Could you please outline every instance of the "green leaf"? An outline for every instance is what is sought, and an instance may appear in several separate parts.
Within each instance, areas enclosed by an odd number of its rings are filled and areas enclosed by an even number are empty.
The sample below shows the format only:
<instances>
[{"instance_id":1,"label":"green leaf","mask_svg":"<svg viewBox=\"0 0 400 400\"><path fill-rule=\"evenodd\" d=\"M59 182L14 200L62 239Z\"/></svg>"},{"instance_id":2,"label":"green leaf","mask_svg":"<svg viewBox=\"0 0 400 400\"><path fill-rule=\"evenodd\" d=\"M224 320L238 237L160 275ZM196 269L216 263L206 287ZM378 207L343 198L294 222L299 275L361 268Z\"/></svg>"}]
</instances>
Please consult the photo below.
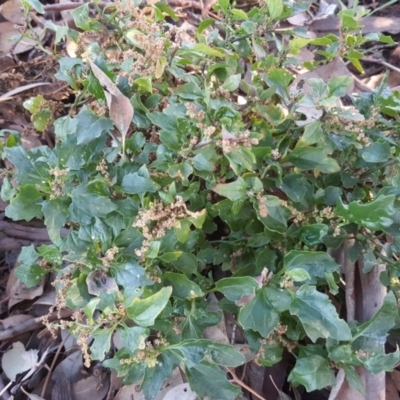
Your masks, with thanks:
<instances>
[{"instance_id":1,"label":"green leaf","mask_svg":"<svg viewBox=\"0 0 400 400\"><path fill-rule=\"evenodd\" d=\"M387 354L384 353L383 344L381 348L382 349L382 353L374 353L365 358L361 360L366 369L372 373L377 374L384 371L389 372L393 371L393 370L400 360L400 352L398 348L395 352Z\"/></svg>"},{"instance_id":2,"label":"green leaf","mask_svg":"<svg viewBox=\"0 0 400 400\"><path fill-rule=\"evenodd\" d=\"M324 173L333 173L340 172L340 168L336 160L333 159L326 156L326 149L319 147L297 147L288 155L287 160L301 170L307 171L305 170L317 169Z\"/></svg>"},{"instance_id":3,"label":"green leaf","mask_svg":"<svg viewBox=\"0 0 400 400\"><path fill-rule=\"evenodd\" d=\"M103 328L98 329L92 334L94 341L90 348L91 352L91 358L94 360L98 360L102 361L105 357L105 353L109 351L111 344L111 338L114 331L113 329L107 329L103 327Z\"/></svg>"},{"instance_id":4,"label":"green leaf","mask_svg":"<svg viewBox=\"0 0 400 400\"><path fill-rule=\"evenodd\" d=\"M231 92L232 91L236 90L238 88L241 81L241 74L236 74L229 76L222 86L225 89Z\"/></svg>"},{"instance_id":5,"label":"green leaf","mask_svg":"<svg viewBox=\"0 0 400 400\"><path fill-rule=\"evenodd\" d=\"M284 258L284 270L289 271L300 268L306 271L310 277L312 283L316 283L316 278L324 278L326 273L331 273L340 270L340 265L336 263L332 257L328 253L324 252L319 252L301 251L291 250Z\"/></svg>"},{"instance_id":6,"label":"green leaf","mask_svg":"<svg viewBox=\"0 0 400 400\"><path fill-rule=\"evenodd\" d=\"M287 271L285 274L287 276L294 282L300 282L305 281L310 279L310 276L306 270L302 268L294 268L292 269Z\"/></svg>"},{"instance_id":7,"label":"green leaf","mask_svg":"<svg viewBox=\"0 0 400 400\"><path fill-rule=\"evenodd\" d=\"M47 274L50 271L46 271L37 264L33 264L29 265L24 264L15 268L15 276L29 288L34 287L41 283L43 276Z\"/></svg>"},{"instance_id":8,"label":"green leaf","mask_svg":"<svg viewBox=\"0 0 400 400\"><path fill-rule=\"evenodd\" d=\"M225 57L225 53L222 51L215 48L209 46L204 43L200 43L195 45L192 47L192 50L202 53L206 55L212 56L220 58L224 58Z\"/></svg>"},{"instance_id":9,"label":"green leaf","mask_svg":"<svg viewBox=\"0 0 400 400\"><path fill-rule=\"evenodd\" d=\"M10 181L6 176L5 178L4 176L3 181L1 188L0 195L2 200L7 201L11 200L18 192L16 188L13 187Z\"/></svg>"},{"instance_id":10,"label":"green leaf","mask_svg":"<svg viewBox=\"0 0 400 400\"><path fill-rule=\"evenodd\" d=\"M282 0L266 0L265 3L267 7L269 15L272 20L275 20L279 18L283 13L283 4Z\"/></svg>"},{"instance_id":11,"label":"green leaf","mask_svg":"<svg viewBox=\"0 0 400 400\"><path fill-rule=\"evenodd\" d=\"M247 185L243 178L238 177L236 181L230 183L224 184L219 184L215 186L212 190L222 196L226 197L232 201L241 200L247 198Z\"/></svg>"},{"instance_id":12,"label":"green leaf","mask_svg":"<svg viewBox=\"0 0 400 400\"><path fill-rule=\"evenodd\" d=\"M100 31L103 27L101 23L95 19L90 16L89 4L85 4L79 7L78 7L71 11L71 14L77 27L85 31Z\"/></svg>"},{"instance_id":13,"label":"green leaf","mask_svg":"<svg viewBox=\"0 0 400 400\"><path fill-rule=\"evenodd\" d=\"M264 299L262 292L258 291L255 297L242 307L239 312L238 319L239 324L246 330L250 329L259 332L264 338L267 337L278 324L279 320L279 316L273 309Z\"/></svg>"},{"instance_id":14,"label":"green leaf","mask_svg":"<svg viewBox=\"0 0 400 400\"><path fill-rule=\"evenodd\" d=\"M218 0L218 4L224 12L227 12L229 8L230 4L230 0Z\"/></svg>"},{"instance_id":15,"label":"green leaf","mask_svg":"<svg viewBox=\"0 0 400 400\"><path fill-rule=\"evenodd\" d=\"M203 400L206 396L211 400L235 400L241 393L240 389L229 382L226 376L226 373L222 371L219 367L213 364L204 361L191 369L187 368L185 371L192 390Z\"/></svg>"},{"instance_id":16,"label":"green leaf","mask_svg":"<svg viewBox=\"0 0 400 400\"><path fill-rule=\"evenodd\" d=\"M346 379L349 385L349 386L358 391L361 395L365 397L365 392L364 385L359 375L353 366L351 366L343 365L342 367L345 373Z\"/></svg>"},{"instance_id":17,"label":"green leaf","mask_svg":"<svg viewBox=\"0 0 400 400\"><path fill-rule=\"evenodd\" d=\"M200 287L194 282L188 279L185 275L177 273L169 272L165 272L162 278L164 285L172 286L173 290L172 295L177 298L182 300L187 299L193 299L197 297L201 297L205 295L204 294Z\"/></svg>"},{"instance_id":18,"label":"green leaf","mask_svg":"<svg viewBox=\"0 0 400 400\"><path fill-rule=\"evenodd\" d=\"M147 113L147 116L152 123L157 126L161 128L162 130L172 134L176 134L178 129L177 124L176 118L161 112L154 112L152 113Z\"/></svg>"},{"instance_id":19,"label":"green leaf","mask_svg":"<svg viewBox=\"0 0 400 400\"><path fill-rule=\"evenodd\" d=\"M108 214L117 209L119 207L114 203L113 203L109 197L99 195L94 193L90 193L87 188L83 185L79 185L73 189L71 195L72 203L70 206L70 210L77 216L79 220L82 218L82 214L86 214L92 217L104 217Z\"/></svg>"},{"instance_id":20,"label":"green leaf","mask_svg":"<svg viewBox=\"0 0 400 400\"><path fill-rule=\"evenodd\" d=\"M144 299L135 298L130 306L126 308L128 317L132 319L136 323L140 326L145 327L154 325L155 320L162 311L166 306L172 293L172 287L163 287L160 291L156 293L151 296Z\"/></svg>"},{"instance_id":21,"label":"green leaf","mask_svg":"<svg viewBox=\"0 0 400 400\"><path fill-rule=\"evenodd\" d=\"M27 184L27 185L31 185L35 184L39 187L48 189L48 182L50 181L49 166L55 167L57 162L55 155L47 146L41 146L33 149L27 152L22 146L13 147L5 149L5 155L11 163L13 163L18 170L15 176L17 179L20 186Z\"/></svg>"},{"instance_id":22,"label":"green leaf","mask_svg":"<svg viewBox=\"0 0 400 400\"><path fill-rule=\"evenodd\" d=\"M249 19L247 15L243 10L235 8L234 7L231 11L232 14L234 18L232 19L237 20L247 20Z\"/></svg>"},{"instance_id":23,"label":"green leaf","mask_svg":"<svg viewBox=\"0 0 400 400\"><path fill-rule=\"evenodd\" d=\"M296 315L300 320L307 334L314 343L319 338L332 338L336 340L350 340L352 336L349 328L346 322L338 317L335 307L324 293L318 292L314 286L304 285L296 292L289 310L291 315Z\"/></svg>"},{"instance_id":24,"label":"green leaf","mask_svg":"<svg viewBox=\"0 0 400 400\"><path fill-rule=\"evenodd\" d=\"M345 96L348 89L353 82L354 81L353 77L349 76L336 76L338 77L334 77L329 81L328 85L331 97L332 96L341 97Z\"/></svg>"},{"instance_id":25,"label":"green leaf","mask_svg":"<svg viewBox=\"0 0 400 400\"><path fill-rule=\"evenodd\" d=\"M25 10L30 11L31 7L32 8L40 14L44 14L45 12L43 6L39 0L22 0L22 4L23 4Z\"/></svg>"},{"instance_id":26,"label":"green leaf","mask_svg":"<svg viewBox=\"0 0 400 400\"><path fill-rule=\"evenodd\" d=\"M56 198L51 200L43 202L42 207L42 211L44 215L45 219L45 224L47 228L50 239L53 243L59 243L60 239L60 231L66 222L68 214L68 209L70 201L64 198Z\"/></svg>"},{"instance_id":27,"label":"green leaf","mask_svg":"<svg viewBox=\"0 0 400 400\"><path fill-rule=\"evenodd\" d=\"M260 211L258 205L256 209L258 219L262 222L269 231L276 232L283 234L287 228L287 221L291 214L289 210L283 206L282 201L277 197L269 195L265 196L266 200L266 205L268 212L267 217L260 215Z\"/></svg>"},{"instance_id":28,"label":"green leaf","mask_svg":"<svg viewBox=\"0 0 400 400\"><path fill-rule=\"evenodd\" d=\"M261 289L265 299L277 312L281 313L285 311L289 310L291 302L292 302L292 298L290 294L287 289L282 289L270 284L269 285Z\"/></svg>"},{"instance_id":29,"label":"green leaf","mask_svg":"<svg viewBox=\"0 0 400 400\"><path fill-rule=\"evenodd\" d=\"M107 132L113 129L113 122L108 118L103 117L99 117L91 111L87 109L83 108L76 117L77 123L77 145L86 144L99 137L105 132Z\"/></svg>"},{"instance_id":30,"label":"green leaf","mask_svg":"<svg viewBox=\"0 0 400 400\"><path fill-rule=\"evenodd\" d=\"M178 357L184 362L187 368L192 368L200 363L205 357L209 360L218 365L235 368L245 363L245 357L232 346L225 344L212 342L211 340L203 339L189 339L175 345L171 345L165 348L167 350L175 354L178 353Z\"/></svg>"},{"instance_id":31,"label":"green leaf","mask_svg":"<svg viewBox=\"0 0 400 400\"><path fill-rule=\"evenodd\" d=\"M315 121L310 123L305 126L303 135L300 139L298 143L298 146L303 145L307 146L321 142L324 135L322 128L322 126L321 121Z\"/></svg>"},{"instance_id":32,"label":"green leaf","mask_svg":"<svg viewBox=\"0 0 400 400\"><path fill-rule=\"evenodd\" d=\"M234 277L224 278L216 282L215 286L215 290L222 292L227 299L231 301L237 301L241 300L243 296L253 295L258 287L258 282L253 278L249 276L245 276L243 277Z\"/></svg>"},{"instance_id":33,"label":"green leaf","mask_svg":"<svg viewBox=\"0 0 400 400\"><path fill-rule=\"evenodd\" d=\"M140 176L138 172L134 172L136 173L131 173L124 175L122 181L121 185L121 189L125 192L129 194L133 194L144 193L148 192L153 193L159 189L159 185L155 184L151 179Z\"/></svg>"},{"instance_id":34,"label":"green leaf","mask_svg":"<svg viewBox=\"0 0 400 400\"><path fill-rule=\"evenodd\" d=\"M150 329L146 328L135 326L133 327L120 327L117 331L119 335L121 342L124 347L126 351L130 352L132 355L136 350L145 348L145 342L150 333Z\"/></svg>"},{"instance_id":35,"label":"green leaf","mask_svg":"<svg viewBox=\"0 0 400 400\"><path fill-rule=\"evenodd\" d=\"M342 200L339 197L335 212L344 218L349 222L354 223L367 228L374 232L379 230L383 230L393 224L393 217L395 213L394 205L395 197L394 195L389 195L387 196L381 195L374 200L364 204L353 201L347 205L343 204Z\"/></svg>"},{"instance_id":36,"label":"green leaf","mask_svg":"<svg viewBox=\"0 0 400 400\"><path fill-rule=\"evenodd\" d=\"M157 359L157 364L153 367L149 367L145 369L144 376L141 386L141 391L144 395L145 400L150 400L154 398L158 392L161 386L162 382L166 379L171 377L172 371L174 366L173 360L169 356L165 354L161 354Z\"/></svg>"},{"instance_id":37,"label":"green leaf","mask_svg":"<svg viewBox=\"0 0 400 400\"><path fill-rule=\"evenodd\" d=\"M29 221L35 218L41 218L43 214L42 215L42 210L43 194L37 190L35 185L25 185L19 188L19 192L10 202L5 211L5 215L9 218L15 221L20 220L24 220Z\"/></svg>"},{"instance_id":38,"label":"green leaf","mask_svg":"<svg viewBox=\"0 0 400 400\"><path fill-rule=\"evenodd\" d=\"M365 149L361 156L366 162L373 163L379 163L387 161L392 155L391 150L391 145L387 142L375 142L370 146Z\"/></svg>"},{"instance_id":39,"label":"green leaf","mask_svg":"<svg viewBox=\"0 0 400 400\"><path fill-rule=\"evenodd\" d=\"M121 264L116 267L116 279L117 283L125 288L135 288L144 286L153 285L154 283L147 275L144 267L140 266L137 262L132 261L124 264Z\"/></svg>"},{"instance_id":40,"label":"green leaf","mask_svg":"<svg viewBox=\"0 0 400 400\"><path fill-rule=\"evenodd\" d=\"M180 19L178 17L173 10L164 3L160 1L161 2L157 2L154 6L161 10L161 11L169 16L172 20L177 21Z\"/></svg>"},{"instance_id":41,"label":"green leaf","mask_svg":"<svg viewBox=\"0 0 400 400\"><path fill-rule=\"evenodd\" d=\"M355 338L362 336L379 341L384 341L390 329L396 325L396 321L398 313L397 301L393 292L388 292L380 309L374 314L370 320L364 323L357 327L357 333L355 334Z\"/></svg>"},{"instance_id":42,"label":"green leaf","mask_svg":"<svg viewBox=\"0 0 400 400\"><path fill-rule=\"evenodd\" d=\"M329 360L318 355L311 355L304 358L298 358L295 366L289 375L288 380L291 383L296 386L301 385L306 388L307 392L322 389L328 386L333 386L335 383L335 376L329 365Z\"/></svg>"}]
</instances>

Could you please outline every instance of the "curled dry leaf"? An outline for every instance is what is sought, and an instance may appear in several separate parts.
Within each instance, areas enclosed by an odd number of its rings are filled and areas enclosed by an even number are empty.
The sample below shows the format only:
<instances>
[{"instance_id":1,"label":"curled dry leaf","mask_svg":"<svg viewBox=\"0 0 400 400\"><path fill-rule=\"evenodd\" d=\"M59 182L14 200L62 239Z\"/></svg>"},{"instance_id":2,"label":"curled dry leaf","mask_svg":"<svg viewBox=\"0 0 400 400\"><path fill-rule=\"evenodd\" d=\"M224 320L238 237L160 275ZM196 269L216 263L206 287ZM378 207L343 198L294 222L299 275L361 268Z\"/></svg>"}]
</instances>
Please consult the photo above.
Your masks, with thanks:
<instances>
[{"instance_id":1,"label":"curled dry leaf","mask_svg":"<svg viewBox=\"0 0 400 400\"><path fill-rule=\"evenodd\" d=\"M192 391L188 383L183 383L169 390L164 397L163 400L196 400L197 396L195 392Z\"/></svg>"},{"instance_id":2,"label":"curled dry leaf","mask_svg":"<svg viewBox=\"0 0 400 400\"><path fill-rule=\"evenodd\" d=\"M40 86L46 85L50 85L50 83L46 82L37 82L39 83L34 83L21 86L9 91L6 93L0 96L0 103L11 99L14 95L31 89Z\"/></svg>"},{"instance_id":3,"label":"curled dry leaf","mask_svg":"<svg viewBox=\"0 0 400 400\"><path fill-rule=\"evenodd\" d=\"M322 79L325 83L329 83L333 78L341 76L348 76L352 77L352 75L341 58L335 58L332 62L318 67L312 70L300 75L296 77L290 86L289 93L291 97L296 97L300 95L307 94L311 92L311 87L308 81L311 78L318 78ZM346 94L351 94L354 89L354 83L348 87Z\"/></svg>"},{"instance_id":4,"label":"curled dry leaf","mask_svg":"<svg viewBox=\"0 0 400 400\"><path fill-rule=\"evenodd\" d=\"M17 315L12 315L0 321L0 326L2 330L12 328L17 326L29 320L31 320L34 318L30 315L24 314L21 314Z\"/></svg>"},{"instance_id":5,"label":"curled dry leaf","mask_svg":"<svg viewBox=\"0 0 400 400\"><path fill-rule=\"evenodd\" d=\"M0 55L8 54L12 51L14 54L18 54L22 53L31 49L35 46L37 42L33 39L29 38L32 37L39 36L43 31L40 27L36 27L31 30L27 30L26 34L30 37L20 37L22 36L18 29L16 29L13 22L6 21L8 22L0 22Z\"/></svg>"},{"instance_id":6,"label":"curled dry leaf","mask_svg":"<svg viewBox=\"0 0 400 400\"><path fill-rule=\"evenodd\" d=\"M5 3L0 6L0 14L8 21L12 22L13 24L17 24L21 25L24 23L25 19L23 8L21 0L7 0Z\"/></svg>"},{"instance_id":7,"label":"curled dry leaf","mask_svg":"<svg viewBox=\"0 0 400 400\"><path fill-rule=\"evenodd\" d=\"M25 300L31 300L37 298L43 294L43 282L36 286L29 288L16 277L14 272L15 268L10 272L6 288L6 296L9 297L8 307L9 309L13 306ZM16 263L16 267L20 264Z\"/></svg>"},{"instance_id":8,"label":"curled dry leaf","mask_svg":"<svg viewBox=\"0 0 400 400\"><path fill-rule=\"evenodd\" d=\"M109 387L109 380L107 376L100 376L96 377L92 375L87 378L81 380L73 384L72 386L73 400L84 400L93 399L100 400L104 399L107 394Z\"/></svg>"},{"instance_id":9,"label":"curled dry leaf","mask_svg":"<svg viewBox=\"0 0 400 400\"><path fill-rule=\"evenodd\" d=\"M177 367L173 372L171 378L164 380L157 394L153 400L165 400L165 396L174 388L180 385L184 384L180 370ZM142 392L139 388L140 386L136 384L123 386L116 396L114 400L146 400ZM182 400L187 399L183 398Z\"/></svg>"},{"instance_id":10,"label":"curled dry leaf","mask_svg":"<svg viewBox=\"0 0 400 400\"><path fill-rule=\"evenodd\" d=\"M105 293L109 293L113 292L118 291L118 286L114 278L108 276L104 272L100 271L93 271L87 276L86 280L88 291L91 295L99 296L101 292Z\"/></svg>"},{"instance_id":11,"label":"curled dry leaf","mask_svg":"<svg viewBox=\"0 0 400 400\"><path fill-rule=\"evenodd\" d=\"M26 352L24 345L20 342L16 342L13 344L13 348L4 353L2 360L2 368L7 377L14 382L18 374L25 372L35 367L38 361L38 350L33 349ZM20 360L20 362L15 362L16 360Z\"/></svg>"},{"instance_id":12,"label":"curled dry leaf","mask_svg":"<svg viewBox=\"0 0 400 400\"><path fill-rule=\"evenodd\" d=\"M88 59L88 63L93 73L103 88L109 110L109 115L110 117L121 134L124 142L125 138L134 115L134 109L129 99L125 96L105 73L91 61Z\"/></svg>"}]
</instances>

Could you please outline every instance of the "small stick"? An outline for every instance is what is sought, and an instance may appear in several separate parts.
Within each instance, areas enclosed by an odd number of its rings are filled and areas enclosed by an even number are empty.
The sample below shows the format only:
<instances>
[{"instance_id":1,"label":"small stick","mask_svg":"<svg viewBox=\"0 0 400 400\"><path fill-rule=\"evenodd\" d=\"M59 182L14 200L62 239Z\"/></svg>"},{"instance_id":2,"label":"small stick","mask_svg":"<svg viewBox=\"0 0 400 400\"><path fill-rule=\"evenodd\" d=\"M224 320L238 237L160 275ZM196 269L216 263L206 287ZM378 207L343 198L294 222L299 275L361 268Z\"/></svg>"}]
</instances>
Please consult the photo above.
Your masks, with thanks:
<instances>
[{"instance_id":1,"label":"small stick","mask_svg":"<svg viewBox=\"0 0 400 400\"><path fill-rule=\"evenodd\" d=\"M239 378L237 376L234 371L228 368L225 369L232 375L232 382L233 382L237 384L251 393L259 399L262 400L267 400L267 399L263 397L247 385Z\"/></svg>"}]
</instances>

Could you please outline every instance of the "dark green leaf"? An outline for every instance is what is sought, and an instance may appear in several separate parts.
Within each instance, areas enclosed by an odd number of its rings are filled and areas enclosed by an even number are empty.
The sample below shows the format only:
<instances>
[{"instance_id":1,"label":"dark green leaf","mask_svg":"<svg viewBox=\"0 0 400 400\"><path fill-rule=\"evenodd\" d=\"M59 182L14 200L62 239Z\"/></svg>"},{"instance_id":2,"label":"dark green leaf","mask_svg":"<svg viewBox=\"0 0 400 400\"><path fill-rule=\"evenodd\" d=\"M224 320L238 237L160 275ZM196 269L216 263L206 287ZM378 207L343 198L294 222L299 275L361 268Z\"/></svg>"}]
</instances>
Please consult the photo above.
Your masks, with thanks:
<instances>
[{"instance_id":1,"label":"dark green leaf","mask_svg":"<svg viewBox=\"0 0 400 400\"><path fill-rule=\"evenodd\" d=\"M336 263L333 259L329 254L324 252L320 252L300 251L292 250L285 256L284 261L284 265L285 271L289 271L295 268L300 268L306 270L311 278L311 283L316 283L315 278L324 278L326 273L331 273L340 270L340 265Z\"/></svg>"},{"instance_id":2,"label":"dark green leaf","mask_svg":"<svg viewBox=\"0 0 400 400\"><path fill-rule=\"evenodd\" d=\"M35 185L25 185L19 188L19 192L10 202L5 211L5 215L15 221L20 220L24 220L29 221L35 218L41 218L43 214L42 215L42 210L43 194L37 190Z\"/></svg>"},{"instance_id":3,"label":"dark green leaf","mask_svg":"<svg viewBox=\"0 0 400 400\"><path fill-rule=\"evenodd\" d=\"M382 196L382 195L374 200L364 204L354 201L347 205L344 205L340 198L337 204L336 213L351 222L365 227L375 232L376 231L389 227L393 222L393 216L395 213L394 205L395 195Z\"/></svg>"},{"instance_id":4,"label":"dark green leaf","mask_svg":"<svg viewBox=\"0 0 400 400\"><path fill-rule=\"evenodd\" d=\"M72 202L69 209L77 216L80 221L84 213L92 217L104 217L108 214L117 209L117 205L111 201L109 197L99 195L88 191L87 187L80 185L72 190L71 196Z\"/></svg>"},{"instance_id":5,"label":"dark green leaf","mask_svg":"<svg viewBox=\"0 0 400 400\"><path fill-rule=\"evenodd\" d=\"M389 330L395 326L398 313L397 301L393 292L389 292L386 296L383 304L379 310L373 315L371 319L362 324L357 328L357 332L354 338L362 336L377 340L382 342L385 340Z\"/></svg>"},{"instance_id":6,"label":"dark green leaf","mask_svg":"<svg viewBox=\"0 0 400 400\"><path fill-rule=\"evenodd\" d=\"M22 264L15 269L15 276L29 288L37 286L42 280L44 275L45 275L49 272L42 268L37 264Z\"/></svg>"},{"instance_id":7,"label":"dark green leaf","mask_svg":"<svg viewBox=\"0 0 400 400\"><path fill-rule=\"evenodd\" d=\"M116 280L118 284L126 288L135 288L144 286L153 285L154 283L146 274L146 270L136 262L131 261L124 264L121 264L116 267Z\"/></svg>"},{"instance_id":8,"label":"dark green leaf","mask_svg":"<svg viewBox=\"0 0 400 400\"><path fill-rule=\"evenodd\" d=\"M365 149L361 156L366 162L373 163L378 163L387 161L392 155L391 152L391 147L389 143L385 141L386 142L376 142L371 145Z\"/></svg>"},{"instance_id":9,"label":"dark green leaf","mask_svg":"<svg viewBox=\"0 0 400 400\"><path fill-rule=\"evenodd\" d=\"M134 353L138 349L145 349L145 340L150 335L150 329L146 328L135 326L133 327L120 327L117 331L119 335L122 344L127 352Z\"/></svg>"},{"instance_id":10,"label":"dark green leaf","mask_svg":"<svg viewBox=\"0 0 400 400\"><path fill-rule=\"evenodd\" d=\"M75 117L78 122L76 132L77 130L77 144L86 144L99 137L105 132L109 131L113 128L113 124L111 120L107 118L103 117L99 117L87 109L84 109Z\"/></svg>"},{"instance_id":11,"label":"dark green leaf","mask_svg":"<svg viewBox=\"0 0 400 400\"><path fill-rule=\"evenodd\" d=\"M200 287L194 282L188 279L185 275L177 273L169 272L165 272L163 276L163 281L164 285L172 286L173 290L172 295L177 298L184 300L185 299L193 299L197 297L202 297L204 294Z\"/></svg>"},{"instance_id":12,"label":"dark green leaf","mask_svg":"<svg viewBox=\"0 0 400 400\"><path fill-rule=\"evenodd\" d=\"M232 301L239 301L243 296L252 295L255 293L255 289L258 288L258 282L254 278L247 276L245 277L234 277L224 278L216 282L215 286L215 290L222 292L226 298Z\"/></svg>"},{"instance_id":13,"label":"dark green leaf","mask_svg":"<svg viewBox=\"0 0 400 400\"><path fill-rule=\"evenodd\" d=\"M242 307L239 312L238 319L239 324L246 330L250 329L259 332L263 337L267 337L277 325L279 321L279 316L269 304L264 299L262 292L258 291L255 297Z\"/></svg>"},{"instance_id":14,"label":"dark green leaf","mask_svg":"<svg viewBox=\"0 0 400 400\"><path fill-rule=\"evenodd\" d=\"M295 294L295 298L290 307L290 313L297 316L300 320L306 332L314 343L319 338L332 338L336 340L351 340L351 332L346 322L338 317L335 307L330 301L327 295L317 291L315 287L307 285L303 285Z\"/></svg>"},{"instance_id":15,"label":"dark green leaf","mask_svg":"<svg viewBox=\"0 0 400 400\"><path fill-rule=\"evenodd\" d=\"M242 390L230 383L227 378L225 373L216 365L203 361L202 363L185 371L192 390L195 391L198 396L203 399L207 397L211 400L235 400Z\"/></svg>"},{"instance_id":16,"label":"dark green leaf","mask_svg":"<svg viewBox=\"0 0 400 400\"><path fill-rule=\"evenodd\" d=\"M68 213L68 209L70 201L64 198L56 198L51 200L43 202L42 207L42 211L44 215L45 219L45 224L47 228L50 239L53 243L58 243L60 239L60 231L63 226L67 220Z\"/></svg>"},{"instance_id":17,"label":"dark green leaf","mask_svg":"<svg viewBox=\"0 0 400 400\"><path fill-rule=\"evenodd\" d=\"M159 390L163 381L171 376L174 365L173 360L166 354L161 354L157 360L157 364L153 367L149 367L145 369L143 381L141 385L141 390L144 394L145 400L151 400L155 397Z\"/></svg>"},{"instance_id":18,"label":"dark green leaf","mask_svg":"<svg viewBox=\"0 0 400 400\"><path fill-rule=\"evenodd\" d=\"M247 185L245 181L239 176L236 181L230 183L224 184L219 184L212 189L215 192L222 196L226 197L232 201L244 199L247 197Z\"/></svg>"},{"instance_id":19,"label":"dark green leaf","mask_svg":"<svg viewBox=\"0 0 400 400\"><path fill-rule=\"evenodd\" d=\"M340 168L336 160L326 156L326 149L319 147L299 147L295 149L288 155L287 160L293 163L297 167L301 170L306 170L317 169L322 172L327 173L335 173L340 171Z\"/></svg>"},{"instance_id":20,"label":"dark green leaf","mask_svg":"<svg viewBox=\"0 0 400 400\"><path fill-rule=\"evenodd\" d=\"M157 191L160 185L155 184L150 178L146 178L141 176L136 172L135 173L125 174L122 180L121 189L125 192L129 194L133 194L149 192L151 193Z\"/></svg>"},{"instance_id":21,"label":"dark green leaf","mask_svg":"<svg viewBox=\"0 0 400 400\"><path fill-rule=\"evenodd\" d=\"M111 344L111 338L114 331L115 330L111 329L102 328L97 330L92 334L94 341L90 348L91 352L91 358L94 360L98 360L102 361L105 357L105 353L109 351Z\"/></svg>"},{"instance_id":22,"label":"dark green leaf","mask_svg":"<svg viewBox=\"0 0 400 400\"><path fill-rule=\"evenodd\" d=\"M364 385L359 375L353 366L345 366L347 365L343 366L343 369L345 373L346 379L349 385L349 386L358 391L361 395L365 397L365 392Z\"/></svg>"},{"instance_id":23,"label":"dark green leaf","mask_svg":"<svg viewBox=\"0 0 400 400\"><path fill-rule=\"evenodd\" d=\"M306 389L309 392L327 387L335 385L335 376L329 365L329 360L318 355L313 355L305 358L298 358L295 366L288 377L288 381L295 385L303 385Z\"/></svg>"}]
</instances>

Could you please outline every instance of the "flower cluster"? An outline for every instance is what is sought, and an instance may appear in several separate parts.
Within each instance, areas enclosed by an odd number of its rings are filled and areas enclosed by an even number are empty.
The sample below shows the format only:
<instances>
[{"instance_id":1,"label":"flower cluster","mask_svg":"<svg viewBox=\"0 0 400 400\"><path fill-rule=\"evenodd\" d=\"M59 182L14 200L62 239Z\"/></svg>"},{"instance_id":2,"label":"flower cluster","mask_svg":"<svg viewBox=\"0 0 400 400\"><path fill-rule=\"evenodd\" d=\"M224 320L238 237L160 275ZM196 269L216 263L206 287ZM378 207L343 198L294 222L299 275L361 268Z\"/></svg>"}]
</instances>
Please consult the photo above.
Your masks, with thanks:
<instances>
[{"instance_id":1,"label":"flower cluster","mask_svg":"<svg viewBox=\"0 0 400 400\"><path fill-rule=\"evenodd\" d=\"M50 199L54 199L56 198L64 195L63 189L65 181L66 175L68 174L69 170L68 168L64 169L55 168L49 170L49 173L55 177L52 181Z\"/></svg>"},{"instance_id":2,"label":"flower cluster","mask_svg":"<svg viewBox=\"0 0 400 400\"><path fill-rule=\"evenodd\" d=\"M133 226L140 228L145 239L144 240L141 248L136 250L135 252L139 257L143 257L144 253L148 250L151 242L155 240L163 238L167 230L172 228L177 224L178 220L190 216L195 217L199 214L188 210L181 196L176 196L176 202L168 205L165 205L160 202L153 203L148 210L140 210Z\"/></svg>"},{"instance_id":3,"label":"flower cluster","mask_svg":"<svg viewBox=\"0 0 400 400\"><path fill-rule=\"evenodd\" d=\"M112 248L107 250L105 256L101 258L102 263L104 267L108 268L111 264L115 257L115 256L119 251L118 247L113 246L115 247Z\"/></svg>"},{"instance_id":4,"label":"flower cluster","mask_svg":"<svg viewBox=\"0 0 400 400\"><path fill-rule=\"evenodd\" d=\"M222 140L218 140L217 143L218 146L222 146L224 153L227 153L233 150L238 150L240 145L249 148L253 146L258 145L259 142L257 138L252 138L250 130L247 130L237 136L230 135L222 138Z\"/></svg>"}]
</instances>

